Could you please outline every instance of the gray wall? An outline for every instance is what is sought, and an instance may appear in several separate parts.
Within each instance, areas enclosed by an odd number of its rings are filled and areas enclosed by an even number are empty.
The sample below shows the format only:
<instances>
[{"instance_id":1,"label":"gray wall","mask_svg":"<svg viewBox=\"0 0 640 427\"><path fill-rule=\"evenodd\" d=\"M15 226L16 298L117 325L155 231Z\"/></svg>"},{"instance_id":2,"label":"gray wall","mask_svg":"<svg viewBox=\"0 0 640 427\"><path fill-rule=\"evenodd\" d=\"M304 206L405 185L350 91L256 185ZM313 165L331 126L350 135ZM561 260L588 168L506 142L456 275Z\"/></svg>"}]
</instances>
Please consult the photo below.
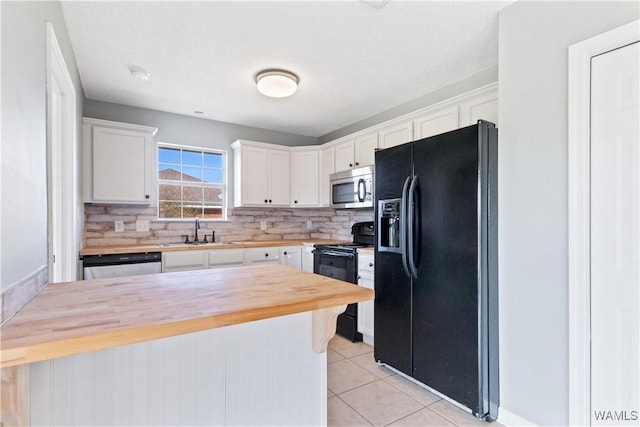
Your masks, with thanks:
<instances>
[{"instance_id":1,"label":"gray wall","mask_svg":"<svg viewBox=\"0 0 640 427\"><path fill-rule=\"evenodd\" d=\"M481 87L498 81L498 67L493 67L459 81L443 87L405 103L391 108L375 115L331 132L318 138L318 143L325 143L364 129L368 128L408 113L421 109Z\"/></svg>"},{"instance_id":2,"label":"gray wall","mask_svg":"<svg viewBox=\"0 0 640 427\"><path fill-rule=\"evenodd\" d=\"M500 299L501 407L538 425L568 425L568 186L567 148L568 46L639 18L639 2L523 2L519 1L502 10L499 19L499 38L500 130L499 169Z\"/></svg>"},{"instance_id":3,"label":"gray wall","mask_svg":"<svg viewBox=\"0 0 640 427\"><path fill-rule=\"evenodd\" d=\"M2 126L0 202L0 281L2 289L19 280L26 277L47 263L47 176L46 139L46 22L52 23L76 89L78 104L78 112L82 111L83 94L66 28L58 2L13 2L1 1L0 6L1 10L2 56L1 82L2 100Z\"/></svg>"}]
</instances>

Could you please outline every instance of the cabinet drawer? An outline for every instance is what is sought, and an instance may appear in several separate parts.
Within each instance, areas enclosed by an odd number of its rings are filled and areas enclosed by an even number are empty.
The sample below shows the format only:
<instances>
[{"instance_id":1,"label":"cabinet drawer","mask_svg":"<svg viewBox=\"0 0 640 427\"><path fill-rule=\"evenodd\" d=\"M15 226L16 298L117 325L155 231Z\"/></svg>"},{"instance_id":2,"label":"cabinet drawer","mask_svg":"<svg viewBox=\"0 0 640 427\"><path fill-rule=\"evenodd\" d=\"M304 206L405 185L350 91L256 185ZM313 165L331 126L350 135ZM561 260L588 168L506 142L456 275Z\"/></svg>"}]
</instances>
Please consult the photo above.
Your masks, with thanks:
<instances>
[{"instance_id":1,"label":"cabinet drawer","mask_svg":"<svg viewBox=\"0 0 640 427\"><path fill-rule=\"evenodd\" d=\"M225 266L239 265L243 265L243 249L219 249L221 250L210 251L208 255L208 264L209 268L213 268Z\"/></svg>"},{"instance_id":2,"label":"cabinet drawer","mask_svg":"<svg viewBox=\"0 0 640 427\"><path fill-rule=\"evenodd\" d=\"M254 263L257 262L278 262L280 259L280 248L256 248L250 249L250 262Z\"/></svg>"}]
</instances>

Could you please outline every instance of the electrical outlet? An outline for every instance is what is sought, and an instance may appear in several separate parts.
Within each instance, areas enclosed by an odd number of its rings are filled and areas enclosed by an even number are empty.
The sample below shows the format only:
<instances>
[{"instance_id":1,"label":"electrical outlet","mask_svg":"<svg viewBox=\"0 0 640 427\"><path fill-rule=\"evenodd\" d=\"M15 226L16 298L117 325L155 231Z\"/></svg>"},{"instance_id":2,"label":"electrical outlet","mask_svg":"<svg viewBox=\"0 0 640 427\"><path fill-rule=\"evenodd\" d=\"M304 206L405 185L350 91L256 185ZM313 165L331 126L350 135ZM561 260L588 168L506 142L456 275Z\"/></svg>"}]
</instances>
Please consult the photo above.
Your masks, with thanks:
<instances>
[{"instance_id":1,"label":"electrical outlet","mask_svg":"<svg viewBox=\"0 0 640 427\"><path fill-rule=\"evenodd\" d=\"M307 229L311 229L313 228L312 221L313 220L307 220Z\"/></svg>"},{"instance_id":2,"label":"electrical outlet","mask_svg":"<svg viewBox=\"0 0 640 427\"><path fill-rule=\"evenodd\" d=\"M265 230L267 229L267 221L265 220L261 220L260 223L260 229L264 231Z\"/></svg>"},{"instance_id":3,"label":"electrical outlet","mask_svg":"<svg viewBox=\"0 0 640 427\"><path fill-rule=\"evenodd\" d=\"M149 231L149 221L147 220L137 220L136 223L136 231L139 232L145 232Z\"/></svg>"},{"instance_id":4,"label":"electrical outlet","mask_svg":"<svg viewBox=\"0 0 640 427\"><path fill-rule=\"evenodd\" d=\"M124 221L120 220L121 221L114 221L114 226L115 232L124 232Z\"/></svg>"}]
</instances>

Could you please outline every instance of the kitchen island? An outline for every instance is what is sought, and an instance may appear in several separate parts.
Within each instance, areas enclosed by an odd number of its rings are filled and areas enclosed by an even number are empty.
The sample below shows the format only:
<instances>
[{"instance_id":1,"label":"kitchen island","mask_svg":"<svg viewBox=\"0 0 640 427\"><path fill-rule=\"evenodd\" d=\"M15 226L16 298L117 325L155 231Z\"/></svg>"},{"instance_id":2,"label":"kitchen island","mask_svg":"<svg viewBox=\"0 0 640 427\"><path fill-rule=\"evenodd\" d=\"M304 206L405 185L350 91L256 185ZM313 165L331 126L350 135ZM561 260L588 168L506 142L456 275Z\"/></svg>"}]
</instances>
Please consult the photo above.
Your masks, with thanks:
<instances>
[{"instance_id":1,"label":"kitchen island","mask_svg":"<svg viewBox=\"0 0 640 427\"><path fill-rule=\"evenodd\" d=\"M317 425L326 423L326 345L335 332L335 318L347 304L373 299L373 291L325 277L295 270L279 265L261 265L221 269L50 284L11 320L2 326L3 424L90 425Z\"/></svg>"}]
</instances>

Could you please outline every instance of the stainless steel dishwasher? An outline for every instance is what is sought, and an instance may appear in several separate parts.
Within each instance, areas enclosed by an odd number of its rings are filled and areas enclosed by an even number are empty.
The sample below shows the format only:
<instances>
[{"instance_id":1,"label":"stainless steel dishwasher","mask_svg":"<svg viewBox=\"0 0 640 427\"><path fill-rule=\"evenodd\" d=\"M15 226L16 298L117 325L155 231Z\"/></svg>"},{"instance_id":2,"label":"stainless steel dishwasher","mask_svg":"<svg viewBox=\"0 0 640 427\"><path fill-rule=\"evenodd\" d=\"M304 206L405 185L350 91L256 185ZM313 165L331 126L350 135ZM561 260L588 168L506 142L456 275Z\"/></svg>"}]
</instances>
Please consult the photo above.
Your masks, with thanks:
<instances>
[{"instance_id":1,"label":"stainless steel dishwasher","mask_svg":"<svg viewBox=\"0 0 640 427\"><path fill-rule=\"evenodd\" d=\"M83 276L84 280L125 276L161 273L161 252L149 252L145 253L135 253L83 256Z\"/></svg>"}]
</instances>

